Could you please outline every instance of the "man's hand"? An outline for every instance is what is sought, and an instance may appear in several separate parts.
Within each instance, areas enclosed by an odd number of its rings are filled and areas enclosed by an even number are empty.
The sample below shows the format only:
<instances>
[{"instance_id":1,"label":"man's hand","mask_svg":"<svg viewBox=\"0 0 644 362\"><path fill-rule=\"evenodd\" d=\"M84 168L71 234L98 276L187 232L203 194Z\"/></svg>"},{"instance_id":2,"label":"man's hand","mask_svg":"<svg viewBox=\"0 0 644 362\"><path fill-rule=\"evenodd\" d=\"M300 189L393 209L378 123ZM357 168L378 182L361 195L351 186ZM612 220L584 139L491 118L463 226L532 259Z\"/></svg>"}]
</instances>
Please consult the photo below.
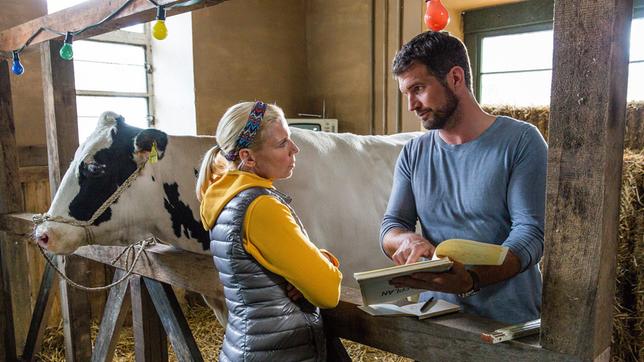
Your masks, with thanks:
<instances>
[{"instance_id":1,"label":"man's hand","mask_svg":"<svg viewBox=\"0 0 644 362\"><path fill-rule=\"evenodd\" d=\"M401 239L398 247L391 257L395 264L399 265L417 262L422 256L431 259L435 248L428 240L417 234L409 232L399 236Z\"/></svg>"},{"instance_id":2,"label":"man's hand","mask_svg":"<svg viewBox=\"0 0 644 362\"><path fill-rule=\"evenodd\" d=\"M455 294L464 293L470 290L474 284L471 276L465 269L463 264L454 261L452 267L449 271L437 273L435 272L423 272L415 273L409 276L393 278L389 283L398 288L403 287L409 287L419 289L429 290Z\"/></svg>"}]
</instances>

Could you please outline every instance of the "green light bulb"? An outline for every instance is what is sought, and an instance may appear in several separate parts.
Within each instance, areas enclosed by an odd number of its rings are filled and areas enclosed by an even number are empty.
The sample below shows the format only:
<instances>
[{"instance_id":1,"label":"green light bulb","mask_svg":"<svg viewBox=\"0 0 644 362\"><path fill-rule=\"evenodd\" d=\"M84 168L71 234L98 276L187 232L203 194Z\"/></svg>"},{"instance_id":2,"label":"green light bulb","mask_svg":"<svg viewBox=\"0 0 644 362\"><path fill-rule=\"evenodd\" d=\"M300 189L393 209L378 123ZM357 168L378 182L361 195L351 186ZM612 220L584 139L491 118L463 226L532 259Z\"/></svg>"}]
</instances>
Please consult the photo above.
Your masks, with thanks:
<instances>
[{"instance_id":1,"label":"green light bulb","mask_svg":"<svg viewBox=\"0 0 644 362\"><path fill-rule=\"evenodd\" d=\"M158 40L162 40L166 38L167 36L167 28L165 24L164 20L157 20L154 25L153 27L152 34L154 38Z\"/></svg>"},{"instance_id":2,"label":"green light bulb","mask_svg":"<svg viewBox=\"0 0 644 362\"><path fill-rule=\"evenodd\" d=\"M62 59L67 60L72 60L73 56L73 51L72 47L70 43L64 43L59 52L60 55Z\"/></svg>"}]
</instances>

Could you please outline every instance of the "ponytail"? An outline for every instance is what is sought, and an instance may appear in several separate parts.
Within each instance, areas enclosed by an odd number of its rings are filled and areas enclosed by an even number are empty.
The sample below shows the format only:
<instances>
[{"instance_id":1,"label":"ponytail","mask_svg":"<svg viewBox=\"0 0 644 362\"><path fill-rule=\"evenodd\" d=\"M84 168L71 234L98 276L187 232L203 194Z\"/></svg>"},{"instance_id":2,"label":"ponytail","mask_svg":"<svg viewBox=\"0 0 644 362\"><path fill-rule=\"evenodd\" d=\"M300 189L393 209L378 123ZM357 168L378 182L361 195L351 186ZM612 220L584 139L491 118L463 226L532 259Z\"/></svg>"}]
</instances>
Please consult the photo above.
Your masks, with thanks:
<instances>
[{"instance_id":1,"label":"ponytail","mask_svg":"<svg viewBox=\"0 0 644 362\"><path fill-rule=\"evenodd\" d=\"M220 154L221 149L219 145L217 144L206 152L201 163L195 189L197 198L201 202L202 198L208 187L227 171L229 167L229 162Z\"/></svg>"}]
</instances>

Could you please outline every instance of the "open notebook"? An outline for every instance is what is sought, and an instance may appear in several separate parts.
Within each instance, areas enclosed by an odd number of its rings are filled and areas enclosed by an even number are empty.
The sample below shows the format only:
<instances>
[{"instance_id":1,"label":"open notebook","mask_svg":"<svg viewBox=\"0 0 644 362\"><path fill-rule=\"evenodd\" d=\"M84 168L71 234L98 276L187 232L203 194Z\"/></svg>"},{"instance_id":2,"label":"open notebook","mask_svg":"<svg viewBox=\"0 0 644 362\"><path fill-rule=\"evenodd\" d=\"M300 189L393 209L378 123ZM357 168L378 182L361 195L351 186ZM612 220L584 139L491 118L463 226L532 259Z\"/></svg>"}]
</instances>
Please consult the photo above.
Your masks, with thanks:
<instances>
[{"instance_id":1,"label":"open notebook","mask_svg":"<svg viewBox=\"0 0 644 362\"><path fill-rule=\"evenodd\" d=\"M425 312L421 312L420 310L424 302L402 305L385 303L379 304L374 304L366 306L358 306L358 308L373 316L416 316L421 319L442 315L459 311L460 307L457 305L443 300L437 299L433 303Z\"/></svg>"}]
</instances>

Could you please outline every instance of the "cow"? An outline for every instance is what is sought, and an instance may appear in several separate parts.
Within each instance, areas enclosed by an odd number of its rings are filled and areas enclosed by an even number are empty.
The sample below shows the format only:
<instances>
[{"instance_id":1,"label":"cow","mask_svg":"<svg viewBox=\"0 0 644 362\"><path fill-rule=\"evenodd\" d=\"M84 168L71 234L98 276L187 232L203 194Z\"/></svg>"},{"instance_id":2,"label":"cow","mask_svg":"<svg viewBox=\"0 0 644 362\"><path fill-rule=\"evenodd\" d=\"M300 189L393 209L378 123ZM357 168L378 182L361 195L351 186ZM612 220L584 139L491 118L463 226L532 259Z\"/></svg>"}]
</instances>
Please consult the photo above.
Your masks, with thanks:
<instances>
[{"instance_id":1,"label":"cow","mask_svg":"<svg viewBox=\"0 0 644 362\"><path fill-rule=\"evenodd\" d=\"M126 245L152 236L186 251L209 255L209 234L202 227L199 217L199 203L195 194L195 185L201 157L216 142L212 136L172 136L155 129L141 129L128 125L122 117L112 112L105 112L100 117L95 130L77 150L47 213L39 221L33 236L41 247L57 254L70 254L82 245ZM421 133L404 133L388 136L360 136L346 133L340 134L317 132L293 128L291 136L300 149L294 174L290 179L275 182L276 187L293 198L292 205L300 217L311 239L318 247L330 250L340 259L345 285L356 286L352 276L354 272L384 267L391 263L384 255L378 243L379 225L385 210L392 183L393 168L403 144ZM226 312L222 294L221 299L208 301L220 321L225 321Z\"/></svg>"}]
</instances>

